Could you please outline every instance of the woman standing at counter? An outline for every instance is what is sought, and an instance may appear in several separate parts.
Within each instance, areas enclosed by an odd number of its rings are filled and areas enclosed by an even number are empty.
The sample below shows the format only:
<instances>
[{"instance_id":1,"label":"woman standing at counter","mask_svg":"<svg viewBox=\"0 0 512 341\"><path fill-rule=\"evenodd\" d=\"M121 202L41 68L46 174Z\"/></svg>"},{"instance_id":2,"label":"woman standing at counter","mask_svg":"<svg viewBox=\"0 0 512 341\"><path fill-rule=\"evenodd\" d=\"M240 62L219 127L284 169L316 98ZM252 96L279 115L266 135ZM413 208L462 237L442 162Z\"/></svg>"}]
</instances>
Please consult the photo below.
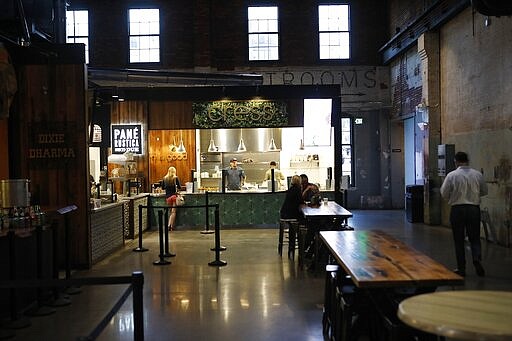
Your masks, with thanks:
<instances>
[{"instance_id":1,"label":"woman standing at counter","mask_svg":"<svg viewBox=\"0 0 512 341\"><path fill-rule=\"evenodd\" d=\"M172 166L168 168L168 171L163 180L163 187L166 193L166 202L172 207L168 225L169 230L173 230L175 225L176 215L176 202L178 190L181 186L178 176L176 174L176 168Z\"/></svg>"}]
</instances>

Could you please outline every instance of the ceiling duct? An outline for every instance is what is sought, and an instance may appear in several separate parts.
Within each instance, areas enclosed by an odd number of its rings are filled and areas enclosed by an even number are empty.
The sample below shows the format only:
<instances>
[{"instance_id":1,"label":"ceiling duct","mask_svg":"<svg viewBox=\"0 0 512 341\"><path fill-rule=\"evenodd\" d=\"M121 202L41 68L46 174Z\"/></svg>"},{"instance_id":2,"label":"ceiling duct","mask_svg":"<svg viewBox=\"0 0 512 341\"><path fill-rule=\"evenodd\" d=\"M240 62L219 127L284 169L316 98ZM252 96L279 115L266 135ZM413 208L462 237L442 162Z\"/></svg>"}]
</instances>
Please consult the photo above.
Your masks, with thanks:
<instances>
[{"instance_id":1,"label":"ceiling duct","mask_svg":"<svg viewBox=\"0 0 512 341\"><path fill-rule=\"evenodd\" d=\"M209 73L189 72L180 72L164 70L123 69L97 68L91 67L88 70L88 80L97 86L104 87L152 87L170 87L177 86L181 87L186 86L196 87L200 86L233 85L259 85L263 84L263 77L258 74Z\"/></svg>"}]
</instances>

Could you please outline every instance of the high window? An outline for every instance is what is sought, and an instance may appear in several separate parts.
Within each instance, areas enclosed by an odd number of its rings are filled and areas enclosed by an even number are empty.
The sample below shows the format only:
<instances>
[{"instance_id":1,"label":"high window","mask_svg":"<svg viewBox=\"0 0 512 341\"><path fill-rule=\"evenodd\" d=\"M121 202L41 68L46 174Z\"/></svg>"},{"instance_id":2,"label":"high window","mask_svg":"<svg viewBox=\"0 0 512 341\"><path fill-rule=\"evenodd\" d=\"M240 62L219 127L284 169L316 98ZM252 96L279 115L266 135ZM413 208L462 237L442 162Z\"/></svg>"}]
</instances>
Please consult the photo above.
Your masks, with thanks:
<instances>
[{"instance_id":1,"label":"high window","mask_svg":"<svg viewBox=\"0 0 512 341\"><path fill-rule=\"evenodd\" d=\"M71 10L66 12L66 43L81 43L85 44L85 59L87 65L89 62L89 50L88 31L89 27L88 22L88 10Z\"/></svg>"},{"instance_id":2,"label":"high window","mask_svg":"<svg viewBox=\"0 0 512 341\"><path fill-rule=\"evenodd\" d=\"M248 36L249 60L253 61L262 60L279 60L279 45L278 12L278 7L273 6L271 7L248 7Z\"/></svg>"},{"instance_id":3,"label":"high window","mask_svg":"<svg viewBox=\"0 0 512 341\"><path fill-rule=\"evenodd\" d=\"M160 62L160 30L159 9L130 9L129 12L129 57L130 63Z\"/></svg>"},{"instance_id":4,"label":"high window","mask_svg":"<svg viewBox=\"0 0 512 341\"><path fill-rule=\"evenodd\" d=\"M321 5L318 7L319 23L319 53L320 59L350 59L350 44L349 5Z\"/></svg>"},{"instance_id":5,"label":"high window","mask_svg":"<svg viewBox=\"0 0 512 341\"><path fill-rule=\"evenodd\" d=\"M352 119L348 117L342 117L341 120L341 124L342 162L342 176L350 176L350 179L352 179L352 159L353 155L352 154L353 149L352 126ZM350 181L353 182L353 180Z\"/></svg>"}]
</instances>

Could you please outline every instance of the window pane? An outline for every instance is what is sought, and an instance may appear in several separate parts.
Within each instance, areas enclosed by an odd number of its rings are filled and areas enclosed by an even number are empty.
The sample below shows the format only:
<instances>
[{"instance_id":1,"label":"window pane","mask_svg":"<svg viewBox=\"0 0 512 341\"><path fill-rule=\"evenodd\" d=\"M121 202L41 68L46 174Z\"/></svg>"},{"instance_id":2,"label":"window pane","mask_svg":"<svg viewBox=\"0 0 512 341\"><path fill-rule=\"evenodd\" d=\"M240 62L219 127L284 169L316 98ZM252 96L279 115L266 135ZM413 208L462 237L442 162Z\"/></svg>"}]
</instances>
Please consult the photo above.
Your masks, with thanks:
<instances>
[{"instance_id":1,"label":"window pane","mask_svg":"<svg viewBox=\"0 0 512 341\"><path fill-rule=\"evenodd\" d=\"M248 7L248 42L249 50L248 52L249 60L278 60L278 55L279 40L278 31L278 7L275 6L269 7L260 6L262 7Z\"/></svg>"},{"instance_id":2,"label":"window pane","mask_svg":"<svg viewBox=\"0 0 512 341\"><path fill-rule=\"evenodd\" d=\"M321 5L318 7L319 23L319 53L320 59L348 59L350 56L349 12L349 5Z\"/></svg>"},{"instance_id":3,"label":"window pane","mask_svg":"<svg viewBox=\"0 0 512 341\"><path fill-rule=\"evenodd\" d=\"M160 62L159 41L160 25L158 9L129 9L129 16L130 48L130 62Z\"/></svg>"}]
</instances>

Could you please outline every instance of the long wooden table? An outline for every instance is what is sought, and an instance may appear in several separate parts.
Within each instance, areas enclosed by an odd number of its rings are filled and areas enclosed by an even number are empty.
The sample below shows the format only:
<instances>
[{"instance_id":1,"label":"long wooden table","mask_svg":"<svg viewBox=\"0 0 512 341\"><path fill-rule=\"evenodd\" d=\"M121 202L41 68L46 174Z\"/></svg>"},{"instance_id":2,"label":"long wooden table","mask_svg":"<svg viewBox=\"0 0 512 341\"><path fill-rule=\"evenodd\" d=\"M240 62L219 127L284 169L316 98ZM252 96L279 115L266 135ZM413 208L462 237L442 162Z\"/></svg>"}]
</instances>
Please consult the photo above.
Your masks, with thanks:
<instances>
[{"instance_id":1,"label":"long wooden table","mask_svg":"<svg viewBox=\"0 0 512 341\"><path fill-rule=\"evenodd\" d=\"M354 231L320 231L320 238L329 250L332 256L350 278L356 287L362 290L356 290L360 302L372 302L375 312L366 312L366 316L354 320L359 322L366 320L366 324L371 326L373 320L372 315L382 316L382 321L391 321L396 318L397 303L405 297L419 293L435 291L438 286L463 284L464 279L436 261L382 231ZM336 339L343 340L350 338L350 333L365 330L371 334L378 333L379 326L368 328L356 323L354 326L351 314L348 318L341 318L342 322L334 320L329 323L323 323L324 330L329 329L334 333ZM326 279L326 286L324 306L333 306L332 302L327 300L334 295ZM331 314L324 312L324 321ZM340 308L335 308L337 316Z\"/></svg>"},{"instance_id":2,"label":"long wooden table","mask_svg":"<svg viewBox=\"0 0 512 341\"><path fill-rule=\"evenodd\" d=\"M464 290L462 291L444 291L414 296L401 302L398 309L398 316L403 322L412 327L438 335L457 339L470 340L512 340L512 292L500 291L484 291Z\"/></svg>"},{"instance_id":3,"label":"long wooden table","mask_svg":"<svg viewBox=\"0 0 512 341\"><path fill-rule=\"evenodd\" d=\"M321 202L320 205L314 206L310 206L308 205L301 208L303 214L305 219L306 227L308 229L308 233L314 240L315 249L314 252L315 264L318 264L318 252L320 244L318 240L318 232L328 230L339 230L348 228L347 219L352 217L352 213L334 201L329 201L325 202ZM302 243L299 243L299 265L302 266L303 262L303 256L304 252Z\"/></svg>"},{"instance_id":4,"label":"long wooden table","mask_svg":"<svg viewBox=\"0 0 512 341\"><path fill-rule=\"evenodd\" d=\"M356 286L362 288L384 288L414 286L422 286L435 287L443 285L463 285L464 279L436 261L382 231L320 231L320 237L338 263L351 277Z\"/></svg>"}]
</instances>

